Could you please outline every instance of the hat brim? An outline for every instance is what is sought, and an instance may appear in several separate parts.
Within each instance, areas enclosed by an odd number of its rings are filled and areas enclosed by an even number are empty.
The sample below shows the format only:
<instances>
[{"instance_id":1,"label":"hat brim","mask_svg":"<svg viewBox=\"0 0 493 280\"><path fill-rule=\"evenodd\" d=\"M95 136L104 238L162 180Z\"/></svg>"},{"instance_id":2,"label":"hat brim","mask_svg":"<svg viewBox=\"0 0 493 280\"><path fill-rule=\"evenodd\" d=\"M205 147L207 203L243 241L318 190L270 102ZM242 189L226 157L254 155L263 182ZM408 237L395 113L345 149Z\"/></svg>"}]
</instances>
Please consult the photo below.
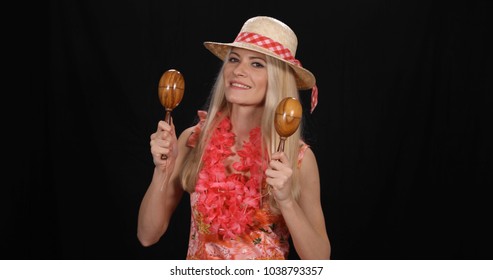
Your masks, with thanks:
<instances>
[{"instance_id":1,"label":"hat brim","mask_svg":"<svg viewBox=\"0 0 493 280\"><path fill-rule=\"evenodd\" d=\"M310 89L315 86L316 82L315 76L308 70L289 61L283 59L276 54L266 49L259 46L254 45L247 43L240 42L226 43L212 42L208 41L204 42L204 46L215 55L222 60L224 60L230 48L234 47L246 49L258 52L272 57L282 61L288 64L294 71L296 75L296 81L298 89L305 90Z\"/></svg>"}]
</instances>

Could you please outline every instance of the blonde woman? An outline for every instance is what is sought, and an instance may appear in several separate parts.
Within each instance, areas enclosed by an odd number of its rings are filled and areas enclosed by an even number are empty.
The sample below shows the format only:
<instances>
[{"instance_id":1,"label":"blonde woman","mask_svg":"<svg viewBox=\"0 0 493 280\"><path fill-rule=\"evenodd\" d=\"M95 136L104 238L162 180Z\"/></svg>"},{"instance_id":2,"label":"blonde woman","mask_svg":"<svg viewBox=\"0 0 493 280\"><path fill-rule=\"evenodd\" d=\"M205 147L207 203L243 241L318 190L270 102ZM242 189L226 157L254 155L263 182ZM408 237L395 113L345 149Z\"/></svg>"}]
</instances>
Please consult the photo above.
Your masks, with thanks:
<instances>
[{"instance_id":1,"label":"blonde woman","mask_svg":"<svg viewBox=\"0 0 493 280\"><path fill-rule=\"evenodd\" d=\"M205 47L224 61L211 94L207 111L199 111L200 123L184 130L177 139L174 125L159 121L156 132L150 136L151 151L155 166L152 180L143 198L139 212L137 237L143 246L150 246L158 241L166 231L172 215L184 193L189 193L192 215L187 259L287 259L289 250L290 237L300 259L329 259L331 251L320 200L320 183L317 162L312 150L301 138L302 126L287 139L283 151L276 151L279 138L274 127L274 112L279 102L286 97L299 98L299 90L312 89L312 111L316 106L318 94L314 75L302 66L295 58L297 39L295 33L286 25L273 17L259 16L246 21L233 43L204 42Z\"/></svg>"}]
</instances>

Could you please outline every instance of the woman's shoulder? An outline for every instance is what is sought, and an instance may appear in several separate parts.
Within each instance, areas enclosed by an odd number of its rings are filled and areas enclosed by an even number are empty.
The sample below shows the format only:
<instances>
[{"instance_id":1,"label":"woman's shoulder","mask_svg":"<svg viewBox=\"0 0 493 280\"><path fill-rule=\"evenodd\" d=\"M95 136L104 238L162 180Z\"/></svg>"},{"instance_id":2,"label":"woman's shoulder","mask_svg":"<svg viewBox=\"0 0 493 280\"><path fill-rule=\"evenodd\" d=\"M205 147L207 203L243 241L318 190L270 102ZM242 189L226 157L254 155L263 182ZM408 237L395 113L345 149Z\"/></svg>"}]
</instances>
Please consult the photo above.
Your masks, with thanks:
<instances>
[{"instance_id":1,"label":"woman's shoulder","mask_svg":"<svg viewBox=\"0 0 493 280\"><path fill-rule=\"evenodd\" d=\"M187 140L186 145L192 148L196 145L206 119L207 115L207 111L200 110L198 111L197 112L198 120L197 124L184 130L182 133L182 136L180 136L180 139L183 135Z\"/></svg>"},{"instance_id":2,"label":"woman's shoulder","mask_svg":"<svg viewBox=\"0 0 493 280\"><path fill-rule=\"evenodd\" d=\"M179 137L180 139L182 138L188 140L189 137L194 133L196 129L195 126L191 126L191 127L186 128L180 133Z\"/></svg>"},{"instance_id":3,"label":"woman's shoulder","mask_svg":"<svg viewBox=\"0 0 493 280\"><path fill-rule=\"evenodd\" d=\"M300 167L303 160L307 151L310 147L307 143L302 140L300 140L299 143L298 161L298 168Z\"/></svg>"}]
</instances>

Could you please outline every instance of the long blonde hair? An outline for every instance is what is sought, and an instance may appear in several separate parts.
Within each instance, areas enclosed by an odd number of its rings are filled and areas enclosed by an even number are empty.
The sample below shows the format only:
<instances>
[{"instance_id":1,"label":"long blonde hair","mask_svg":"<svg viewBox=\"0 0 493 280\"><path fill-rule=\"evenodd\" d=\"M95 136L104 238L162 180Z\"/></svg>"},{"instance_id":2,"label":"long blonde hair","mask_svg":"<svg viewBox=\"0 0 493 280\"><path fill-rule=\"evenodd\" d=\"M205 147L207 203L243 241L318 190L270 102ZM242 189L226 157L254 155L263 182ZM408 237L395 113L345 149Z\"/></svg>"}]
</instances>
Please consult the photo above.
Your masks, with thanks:
<instances>
[{"instance_id":1,"label":"long blonde hair","mask_svg":"<svg viewBox=\"0 0 493 280\"><path fill-rule=\"evenodd\" d=\"M264 158L269 158L272 153L276 151L280 138L274 126L274 120L275 110L280 101L284 98L289 97L293 97L299 100L299 95L293 70L285 63L269 56L266 56L268 79L268 86L264 106L262 119L260 127L263 139L262 144L262 151L267 150L268 155ZM198 174L202 166L202 159L203 153L213 131L222 118L229 115L230 109L230 105L225 98L223 72L227 58L223 64L219 72L206 105L208 112L208 116L203 126L196 147L186 156L181 175L181 180L184 190L190 193L194 192ZM302 128L302 122L299 129L292 135L285 140L284 152L290 160L293 171L292 183L293 182L292 194L295 199L299 199L300 191L298 165L298 156L299 152ZM277 208L273 200L271 198L271 207L274 212ZM219 117L216 117L218 112L222 112Z\"/></svg>"}]
</instances>

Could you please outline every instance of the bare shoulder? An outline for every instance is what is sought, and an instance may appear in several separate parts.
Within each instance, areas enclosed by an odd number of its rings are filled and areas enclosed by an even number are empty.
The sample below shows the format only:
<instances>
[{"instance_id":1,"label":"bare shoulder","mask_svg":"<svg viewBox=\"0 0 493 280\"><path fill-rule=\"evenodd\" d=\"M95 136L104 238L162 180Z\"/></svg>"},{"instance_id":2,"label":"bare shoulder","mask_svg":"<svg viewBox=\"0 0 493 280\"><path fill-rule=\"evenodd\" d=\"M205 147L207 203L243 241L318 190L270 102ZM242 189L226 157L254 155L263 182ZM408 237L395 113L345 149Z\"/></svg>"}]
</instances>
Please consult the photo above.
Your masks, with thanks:
<instances>
[{"instance_id":1,"label":"bare shoulder","mask_svg":"<svg viewBox=\"0 0 493 280\"><path fill-rule=\"evenodd\" d=\"M185 138L185 140L192 134L195 128L195 126L190 126L192 127L189 127L182 131L179 136L179 139Z\"/></svg>"},{"instance_id":2,"label":"bare shoulder","mask_svg":"<svg viewBox=\"0 0 493 280\"><path fill-rule=\"evenodd\" d=\"M182 131L180 135L179 136L178 141L178 145L181 147L186 147L187 142L190 137L194 132L195 128L195 126L191 126L193 127L189 127Z\"/></svg>"},{"instance_id":3,"label":"bare shoulder","mask_svg":"<svg viewBox=\"0 0 493 280\"><path fill-rule=\"evenodd\" d=\"M316 157L313 151L310 147L307 147L305 151L304 152L301 168L304 169L310 169L317 168L317 162Z\"/></svg>"},{"instance_id":4,"label":"bare shoulder","mask_svg":"<svg viewBox=\"0 0 493 280\"><path fill-rule=\"evenodd\" d=\"M314 153L311 148L307 148L304 154L300 169L300 176L301 184L304 189L318 189L320 184L319 177L319 171L317 161Z\"/></svg>"}]
</instances>

